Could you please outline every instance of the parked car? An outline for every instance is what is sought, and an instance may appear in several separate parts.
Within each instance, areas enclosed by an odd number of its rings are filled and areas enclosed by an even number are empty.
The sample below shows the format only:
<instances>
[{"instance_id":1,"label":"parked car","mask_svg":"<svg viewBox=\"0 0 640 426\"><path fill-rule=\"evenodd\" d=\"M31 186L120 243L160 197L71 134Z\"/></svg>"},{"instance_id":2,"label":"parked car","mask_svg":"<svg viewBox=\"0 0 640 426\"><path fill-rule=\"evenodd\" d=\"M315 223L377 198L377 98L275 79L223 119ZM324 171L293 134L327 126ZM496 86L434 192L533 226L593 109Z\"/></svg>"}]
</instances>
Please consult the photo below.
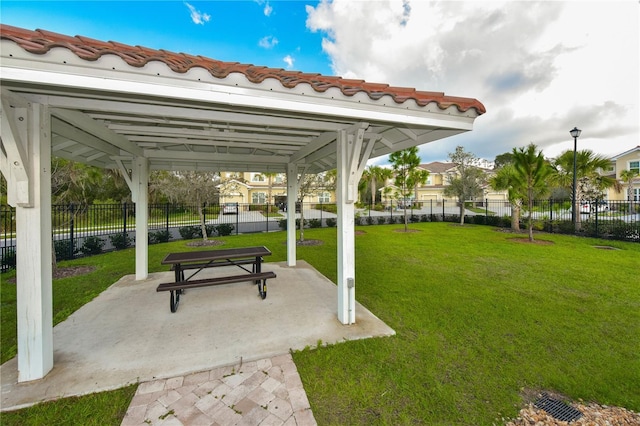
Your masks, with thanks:
<instances>
[{"instance_id":1,"label":"parked car","mask_svg":"<svg viewBox=\"0 0 640 426\"><path fill-rule=\"evenodd\" d=\"M225 203L223 206L222 210L222 214L238 214L238 203Z\"/></svg>"},{"instance_id":2,"label":"parked car","mask_svg":"<svg viewBox=\"0 0 640 426\"><path fill-rule=\"evenodd\" d=\"M581 202L579 206L579 210L581 214L587 214L596 212L604 212L609 211L609 206L606 200L599 200L596 202Z\"/></svg>"}]
</instances>

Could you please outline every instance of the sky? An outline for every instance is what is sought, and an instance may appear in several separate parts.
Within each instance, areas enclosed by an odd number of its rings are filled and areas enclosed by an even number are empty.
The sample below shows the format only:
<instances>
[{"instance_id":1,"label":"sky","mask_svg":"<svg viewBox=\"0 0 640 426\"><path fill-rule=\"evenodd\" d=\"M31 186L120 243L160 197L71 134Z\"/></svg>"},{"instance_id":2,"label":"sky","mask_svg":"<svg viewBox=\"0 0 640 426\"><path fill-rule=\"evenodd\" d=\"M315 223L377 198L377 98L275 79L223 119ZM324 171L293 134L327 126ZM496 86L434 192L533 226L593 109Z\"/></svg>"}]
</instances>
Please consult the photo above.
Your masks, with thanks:
<instances>
[{"instance_id":1,"label":"sky","mask_svg":"<svg viewBox=\"0 0 640 426\"><path fill-rule=\"evenodd\" d=\"M534 143L549 159L573 148L574 142L568 131L576 127L582 130L577 146L609 158L640 145L640 64L640 2L636 0L614 1L509 1L499 2L477 1L376 0L292 1L265 0L245 1L21 1L1 0L0 22L28 29L38 29L209 57L214 59L351 78L477 99L485 105L487 112L475 120L474 131L420 146L421 162L445 161L458 144L481 159L493 160L497 155ZM376 165L388 163L387 157L375 160Z\"/></svg>"}]
</instances>

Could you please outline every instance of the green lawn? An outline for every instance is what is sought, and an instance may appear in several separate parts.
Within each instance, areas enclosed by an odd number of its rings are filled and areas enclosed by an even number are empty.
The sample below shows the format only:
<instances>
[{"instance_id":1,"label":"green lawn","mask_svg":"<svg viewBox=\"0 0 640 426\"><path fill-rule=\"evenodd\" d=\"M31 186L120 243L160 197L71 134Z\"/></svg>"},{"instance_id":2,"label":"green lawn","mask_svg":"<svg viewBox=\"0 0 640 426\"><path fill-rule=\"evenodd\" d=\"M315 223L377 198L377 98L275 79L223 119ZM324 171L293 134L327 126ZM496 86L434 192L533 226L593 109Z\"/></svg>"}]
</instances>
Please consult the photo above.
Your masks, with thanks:
<instances>
[{"instance_id":1,"label":"green lawn","mask_svg":"<svg viewBox=\"0 0 640 426\"><path fill-rule=\"evenodd\" d=\"M531 244L514 241L514 235L488 227L445 223L411 223L412 233L397 232L403 225L365 226L357 228L365 233L356 237L356 298L397 332L397 336L342 343L293 353L318 424L342 425L375 424L501 424L501 417L514 417L523 403L521 395L529 390L552 390L571 397L640 411L640 328L640 244L609 241L545 234L536 235L551 244ZM72 261L66 264L94 264L100 269L90 275L54 281L54 315L57 323L123 275L135 273L132 250ZM332 280L336 279L336 228L305 229L305 239L323 239L324 245L298 247L298 258L306 260ZM15 355L15 288L2 275L2 361ZM286 259L285 232L224 237L228 246L265 245L273 251L270 261L281 261ZM161 270L160 260L166 252L184 249L184 241L150 246L149 264L151 271ZM1 424L23 424L14 415L2 414ZM613 246L618 250L602 250L593 246ZM121 412L122 408L122 402L110 411Z\"/></svg>"}]
</instances>

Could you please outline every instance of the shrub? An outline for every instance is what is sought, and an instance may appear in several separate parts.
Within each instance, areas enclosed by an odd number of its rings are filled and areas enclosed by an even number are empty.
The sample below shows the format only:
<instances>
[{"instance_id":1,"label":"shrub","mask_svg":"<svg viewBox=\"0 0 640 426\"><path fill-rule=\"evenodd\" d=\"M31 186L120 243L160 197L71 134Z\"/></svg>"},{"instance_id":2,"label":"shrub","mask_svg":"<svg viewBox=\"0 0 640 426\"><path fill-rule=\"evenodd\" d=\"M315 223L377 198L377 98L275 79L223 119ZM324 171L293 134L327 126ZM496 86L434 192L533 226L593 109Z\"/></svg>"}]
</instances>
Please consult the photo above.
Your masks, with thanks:
<instances>
[{"instance_id":1,"label":"shrub","mask_svg":"<svg viewBox=\"0 0 640 426\"><path fill-rule=\"evenodd\" d=\"M134 243L134 239L130 237L128 233L120 233L114 234L109 236L111 243L115 249L119 250L124 249L129 247Z\"/></svg>"},{"instance_id":2,"label":"shrub","mask_svg":"<svg viewBox=\"0 0 640 426\"><path fill-rule=\"evenodd\" d=\"M411 223L415 223L420 221L420 217L412 214L411 216L410 214L409 220Z\"/></svg>"},{"instance_id":3,"label":"shrub","mask_svg":"<svg viewBox=\"0 0 640 426\"><path fill-rule=\"evenodd\" d=\"M337 224L337 219L333 218L330 218L326 219L326 226L329 227L335 227Z\"/></svg>"},{"instance_id":4,"label":"shrub","mask_svg":"<svg viewBox=\"0 0 640 426\"><path fill-rule=\"evenodd\" d=\"M320 205L316 205L316 208L320 207L321 210L327 212L333 213L337 213L337 205L335 204L324 204Z\"/></svg>"},{"instance_id":5,"label":"shrub","mask_svg":"<svg viewBox=\"0 0 640 426\"><path fill-rule=\"evenodd\" d=\"M170 240L170 232L167 230L160 230L158 231L149 233L149 243L152 244L167 242Z\"/></svg>"},{"instance_id":6,"label":"shrub","mask_svg":"<svg viewBox=\"0 0 640 426\"><path fill-rule=\"evenodd\" d=\"M11 248L7 248L3 251L1 260L2 266L2 270L15 269L16 267L16 253L15 249Z\"/></svg>"},{"instance_id":7,"label":"shrub","mask_svg":"<svg viewBox=\"0 0 640 426\"><path fill-rule=\"evenodd\" d=\"M199 226L185 226L179 228L179 232L182 238L186 240L190 239L194 239L198 237L201 237L201 231Z\"/></svg>"},{"instance_id":8,"label":"shrub","mask_svg":"<svg viewBox=\"0 0 640 426\"><path fill-rule=\"evenodd\" d=\"M373 225L375 220L375 218L370 216L369 215L366 219L367 224L369 225Z\"/></svg>"},{"instance_id":9,"label":"shrub","mask_svg":"<svg viewBox=\"0 0 640 426\"><path fill-rule=\"evenodd\" d=\"M235 228L234 225L230 224L221 224L214 227L215 230L219 236L226 236L230 235Z\"/></svg>"},{"instance_id":10,"label":"shrub","mask_svg":"<svg viewBox=\"0 0 640 426\"><path fill-rule=\"evenodd\" d=\"M320 228L322 227L322 223L320 219L310 219L308 223L310 228Z\"/></svg>"},{"instance_id":11,"label":"shrub","mask_svg":"<svg viewBox=\"0 0 640 426\"><path fill-rule=\"evenodd\" d=\"M379 216L377 219L377 223L380 225L382 225L386 223L386 221L387 221L385 216Z\"/></svg>"},{"instance_id":12,"label":"shrub","mask_svg":"<svg viewBox=\"0 0 640 426\"><path fill-rule=\"evenodd\" d=\"M277 221L280 229L282 230L286 230L287 228L287 220L285 219L281 219Z\"/></svg>"},{"instance_id":13,"label":"shrub","mask_svg":"<svg viewBox=\"0 0 640 426\"><path fill-rule=\"evenodd\" d=\"M106 242L102 238L95 236L87 236L84 240L81 250L83 254L88 256L93 255L100 254Z\"/></svg>"},{"instance_id":14,"label":"shrub","mask_svg":"<svg viewBox=\"0 0 640 426\"><path fill-rule=\"evenodd\" d=\"M64 240L58 240L54 241L54 248L57 261L62 260L69 260L74 258L78 251L73 243L69 238Z\"/></svg>"}]
</instances>

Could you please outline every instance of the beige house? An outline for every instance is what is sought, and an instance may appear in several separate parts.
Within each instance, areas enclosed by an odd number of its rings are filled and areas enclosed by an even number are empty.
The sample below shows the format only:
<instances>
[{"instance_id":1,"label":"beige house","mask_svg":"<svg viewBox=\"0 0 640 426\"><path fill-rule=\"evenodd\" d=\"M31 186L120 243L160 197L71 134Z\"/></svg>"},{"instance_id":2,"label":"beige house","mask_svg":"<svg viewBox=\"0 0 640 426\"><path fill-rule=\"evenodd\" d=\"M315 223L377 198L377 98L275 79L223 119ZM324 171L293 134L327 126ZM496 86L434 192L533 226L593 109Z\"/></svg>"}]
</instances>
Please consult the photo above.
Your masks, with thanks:
<instances>
[{"instance_id":1,"label":"beige house","mask_svg":"<svg viewBox=\"0 0 640 426\"><path fill-rule=\"evenodd\" d=\"M242 204L275 204L282 197L286 197L287 193L287 189L284 174L266 174L255 172L221 172L221 182L219 186L220 192L220 204L225 203L234 202ZM307 203L336 203L335 191L327 191L319 190L307 195L302 202Z\"/></svg>"},{"instance_id":2,"label":"beige house","mask_svg":"<svg viewBox=\"0 0 640 426\"><path fill-rule=\"evenodd\" d=\"M622 191L619 192L612 188L607 189L606 199L613 201L640 201L640 145L611 158L611 166L609 170L603 171L604 174L615 177L622 186ZM632 182L633 190L631 196L631 200L629 200L628 195L629 184L621 178L621 173L625 170L635 171L637 175Z\"/></svg>"},{"instance_id":3,"label":"beige house","mask_svg":"<svg viewBox=\"0 0 640 426\"><path fill-rule=\"evenodd\" d=\"M418 186L414 192L412 199L417 202L425 204L428 203L457 202L457 199L445 196L445 189L449 184L450 179L458 175L455 163L437 162L422 164L418 168L428 171L429 175L425 184ZM501 201L508 203L507 191L495 191L486 183L483 188L483 196L477 199L478 202L489 200L489 202ZM398 199L398 189L392 184L389 183L381 189L383 202L390 202ZM491 169L481 168L488 176L494 172Z\"/></svg>"}]
</instances>

